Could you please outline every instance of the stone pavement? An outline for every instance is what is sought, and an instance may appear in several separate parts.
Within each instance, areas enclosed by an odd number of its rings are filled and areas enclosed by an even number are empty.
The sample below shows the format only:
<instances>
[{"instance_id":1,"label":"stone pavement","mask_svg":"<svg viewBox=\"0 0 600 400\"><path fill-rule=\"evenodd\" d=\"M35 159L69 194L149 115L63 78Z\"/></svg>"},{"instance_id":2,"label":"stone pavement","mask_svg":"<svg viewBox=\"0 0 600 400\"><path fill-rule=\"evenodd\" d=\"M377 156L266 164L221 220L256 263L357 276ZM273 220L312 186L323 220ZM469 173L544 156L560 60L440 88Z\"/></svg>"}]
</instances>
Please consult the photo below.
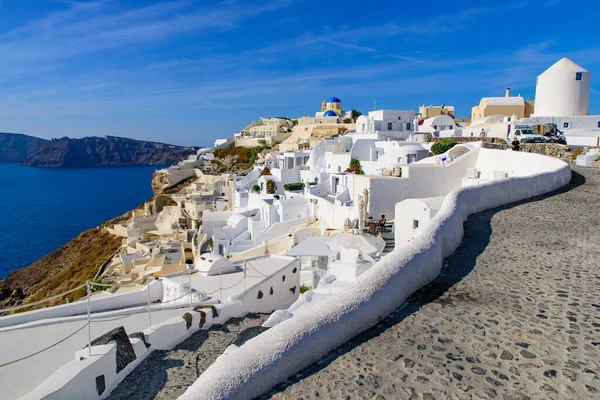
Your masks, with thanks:
<instances>
[{"instance_id":1,"label":"stone pavement","mask_svg":"<svg viewBox=\"0 0 600 400\"><path fill-rule=\"evenodd\" d=\"M442 274L436 281L419 291L399 309L377 326L363 333L271 391L265 398L284 399L479 399L583 399L600 398L600 180L600 168L580 169L574 167L574 176L570 185L550 195L472 215L466 223L466 233L463 243L456 253L447 259Z\"/></svg>"}]
</instances>

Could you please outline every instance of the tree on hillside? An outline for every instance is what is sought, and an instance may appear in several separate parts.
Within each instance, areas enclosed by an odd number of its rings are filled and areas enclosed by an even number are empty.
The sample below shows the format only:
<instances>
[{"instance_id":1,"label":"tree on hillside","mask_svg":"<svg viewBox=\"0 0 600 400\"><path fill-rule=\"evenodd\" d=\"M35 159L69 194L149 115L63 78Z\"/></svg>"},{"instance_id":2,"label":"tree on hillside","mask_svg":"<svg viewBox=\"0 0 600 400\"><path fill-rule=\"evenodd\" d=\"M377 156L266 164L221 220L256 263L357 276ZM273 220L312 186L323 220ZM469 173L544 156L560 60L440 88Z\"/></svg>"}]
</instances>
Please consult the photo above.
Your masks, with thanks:
<instances>
[{"instance_id":1,"label":"tree on hillside","mask_svg":"<svg viewBox=\"0 0 600 400\"><path fill-rule=\"evenodd\" d=\"M362 115L362 113L354 109L351 111L351 115L353 122L356 122L357 118Z\"/></svg>"}]
</instances>

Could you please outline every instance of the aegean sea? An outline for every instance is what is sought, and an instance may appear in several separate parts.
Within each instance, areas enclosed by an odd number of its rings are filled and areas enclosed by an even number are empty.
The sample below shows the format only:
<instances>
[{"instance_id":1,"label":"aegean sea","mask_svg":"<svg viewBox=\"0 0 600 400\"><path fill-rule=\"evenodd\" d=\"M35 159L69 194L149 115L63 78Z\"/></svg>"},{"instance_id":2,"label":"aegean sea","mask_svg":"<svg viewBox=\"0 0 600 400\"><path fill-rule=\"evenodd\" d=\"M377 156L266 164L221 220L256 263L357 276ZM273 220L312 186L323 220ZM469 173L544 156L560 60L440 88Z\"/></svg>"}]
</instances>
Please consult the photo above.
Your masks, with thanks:
<instances>
[{"instance_id":1,"label":"aegean sea","mask_svg":"<svg viewBox=\"0 0 600 400\"><path fill-rule=\"evenodd\" d=\"M151 186L152 173L160 166L83 168L79 169L37 168L22 166L15 164L0 164L0 257L0 278L4 278L12 271L26 266L63 245L83 231L97 226L106 221L138 206L154 195Z\"/></svg>"}]
</instances>

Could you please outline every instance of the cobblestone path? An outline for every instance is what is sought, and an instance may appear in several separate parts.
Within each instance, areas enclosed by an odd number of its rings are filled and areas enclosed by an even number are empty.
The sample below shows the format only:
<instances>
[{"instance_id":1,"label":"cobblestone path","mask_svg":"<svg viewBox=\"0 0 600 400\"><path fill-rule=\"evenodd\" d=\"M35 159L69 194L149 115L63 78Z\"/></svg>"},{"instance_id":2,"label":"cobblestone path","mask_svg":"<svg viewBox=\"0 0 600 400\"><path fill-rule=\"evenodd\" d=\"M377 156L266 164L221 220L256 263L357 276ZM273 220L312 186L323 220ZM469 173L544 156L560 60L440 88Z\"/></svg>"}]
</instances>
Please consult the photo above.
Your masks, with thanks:
<instances>
[{"instance_id":1,"label":"cobblestone path","mask_svg":"<svg viewBox=\"0 0 600 400\"><path fill-rule=\"evenodd\" d=\"M463 245L447 260L442 274L435 282L416 293L406 304L377 326L365 332L276 388L265 397L277 399L493 399L600 399L600 211L600 169L575 169L572 183L554 194L472 215L467 222Z\"/></svg>"}]
</instances>

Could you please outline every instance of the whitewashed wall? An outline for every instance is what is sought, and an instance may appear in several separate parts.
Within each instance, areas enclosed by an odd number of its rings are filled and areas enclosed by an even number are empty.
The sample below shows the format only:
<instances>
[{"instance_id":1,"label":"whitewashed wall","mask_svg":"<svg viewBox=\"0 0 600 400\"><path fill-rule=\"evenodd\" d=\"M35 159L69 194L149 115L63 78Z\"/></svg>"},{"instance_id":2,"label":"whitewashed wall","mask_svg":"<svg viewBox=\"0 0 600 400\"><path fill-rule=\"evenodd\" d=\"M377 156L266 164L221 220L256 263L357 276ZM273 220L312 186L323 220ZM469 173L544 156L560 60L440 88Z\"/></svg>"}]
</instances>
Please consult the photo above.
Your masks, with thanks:
<instances>
[{"instance_id":1,"label":"whitewashed wall","mask_svg":"<svg viewBox=\"0 0 600 400\"><path fill-rule=\"evenodd\" d=\"M300 275L300 261L292 257L278 256L291 260L289 265L279 271L263 281L249 288L241 294L232 298L231 301L235 302L238 301L243 303L241 307L247 312L272 312L273 310L284 309L288 307L295 302L299 295ZM249 274L257 274L249 269ZM260 290L262 297L257 298Z\"/></svg>"},{"instance_id":2,"label":"whitewashed wall","mask_svg":"<svg viewBox=\"0 0 600 400\"><path fill-rule=\"evenodd\" d=\"M306 218L299 218L273 224L268 230L264 232L262 236L263 240L270 241L283 237L287 236L293 228L305 225L306 223Z\"/></svg>"},{"instance_id":3,"label":"whitewashed wall","mask_svg":"<svg viewBox=\"0 0 600 400\"><path fill-rule=\"evenodd\" d=\"M340 172L344 172L349 166L351 157L349 152L344 154L327 154L325 157L325 167L332 173Z\"/></svg>"},{"instance_id":4,"label":"whitewashed wall","mask_svg":"<svg viewBox=\"0 0 600 400\"><path fill-rule=\"evenodd\" d=\"M213 236L215 228L222 228L222 226L226 225L228 218L234 213L230 211L215 212L207 211L202 212L202 233L205 233L209 236Z\"/></svg>"},{"instance_id":5,"label":"whitewashed wall","mask_svg":"<svg viewBox=\"0 0 600 400\"><path fill-rule=\"evenodd\" d=\"M394 235L396 247L405 245L410 240L411 240L419 229L423 229L430 220L435 216L438 211L435 207L433 208L421 199L408 199L396 204L395 211ZM418 228L414 230L414 220L418 221Z\"/></svg>"},{"instance_id":6,"label":"whitewashed wall","mask_svg":"<svg viewBox=\"0 0 600 400\"><path fill-rule=\"evenodd\" d=\"M466 174L468 168L474 168L479 148L474 149L458 158L447 167L424 164L413 164L408 167L403 167L403 178L379 176L355 176L354 183L354 199L358 199L366 188L371 194L368 203L368 213L375 217L385 214L387 219L392 219L395 213L395 203L410 198L421 198L443 196L458 187L462 186L462 179Z\"/></svg>"}]
</instances>

